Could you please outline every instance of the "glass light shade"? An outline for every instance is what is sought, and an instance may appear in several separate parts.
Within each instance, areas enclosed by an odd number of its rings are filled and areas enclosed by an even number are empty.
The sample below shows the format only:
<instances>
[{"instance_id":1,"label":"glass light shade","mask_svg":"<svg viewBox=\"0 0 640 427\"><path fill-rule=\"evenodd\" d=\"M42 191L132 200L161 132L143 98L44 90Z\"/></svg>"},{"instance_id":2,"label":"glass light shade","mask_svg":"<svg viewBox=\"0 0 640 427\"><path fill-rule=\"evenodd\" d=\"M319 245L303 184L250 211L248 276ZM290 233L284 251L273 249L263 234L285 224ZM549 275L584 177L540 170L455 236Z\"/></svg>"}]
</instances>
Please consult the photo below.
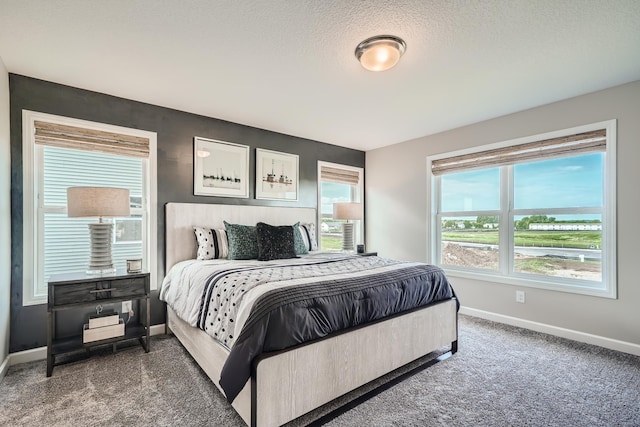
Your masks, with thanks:
<instances>
[{"instance_id":1,"label":"glass light shade","mask_svg":"<svg viewBox=\"0 0 640 427\"><path fill-rule=\"evenodd\" d=\"M400 38L393 36L376 36L365 40L356 47L355 53L356 57L364 68L370 71L384 71L395 66L406 49L406 43Z\"/></svg>"}]
</instances>

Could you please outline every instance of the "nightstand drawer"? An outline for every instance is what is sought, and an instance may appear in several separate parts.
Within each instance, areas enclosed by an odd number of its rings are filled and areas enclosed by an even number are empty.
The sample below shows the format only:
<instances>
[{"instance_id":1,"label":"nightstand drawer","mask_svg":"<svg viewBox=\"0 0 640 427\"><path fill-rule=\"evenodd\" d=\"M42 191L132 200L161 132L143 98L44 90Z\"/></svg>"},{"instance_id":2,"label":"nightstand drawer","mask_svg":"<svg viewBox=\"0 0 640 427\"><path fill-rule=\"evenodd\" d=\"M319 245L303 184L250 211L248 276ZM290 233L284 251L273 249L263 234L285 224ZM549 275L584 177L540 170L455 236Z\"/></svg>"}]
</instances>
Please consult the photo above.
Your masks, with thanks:
<instances>
[{"instance_id":1,"label":"nightstand drawer","mask_svg":"<svg viewBox=\"0 0 640 427\"><path fill-rule=\"evenodd\" d=\"M132 296L138 296L145 295L146 292L145 287L145 277L140 277L138 278L133 278L113 280L111 282L111 297L116 298Z\"/></svg>"},{"instance_id":2,"label":"nightstand drawer","mask_svg":"<svg viewBox=\"0 0 640 427\"><path fill-rule=\"evenodd\" d=\"M101 282L97 282L82 284L75 283L55 286L53 290L53 297L54 295L53 305L57 306L75 303L88 302L111 298L110 281L103 281Z\"/></svg>"}]
</instances>

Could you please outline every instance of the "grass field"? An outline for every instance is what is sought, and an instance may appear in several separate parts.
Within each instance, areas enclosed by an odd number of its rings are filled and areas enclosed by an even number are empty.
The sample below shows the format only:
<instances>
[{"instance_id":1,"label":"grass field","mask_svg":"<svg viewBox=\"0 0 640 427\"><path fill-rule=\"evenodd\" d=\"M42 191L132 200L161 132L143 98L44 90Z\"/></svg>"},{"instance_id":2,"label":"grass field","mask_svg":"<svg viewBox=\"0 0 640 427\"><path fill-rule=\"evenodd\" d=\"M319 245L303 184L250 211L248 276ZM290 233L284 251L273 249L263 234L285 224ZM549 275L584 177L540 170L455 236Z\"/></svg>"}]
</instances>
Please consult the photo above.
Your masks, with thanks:
<instances>
[{"instance_id":1,"label":"grass field","mask_svg":"<svg viewBox=\"0 0 640 427\"><path fill-rule=\"evenodd\" d=\"M587 249L601 247L601 232L587 231L516 231L514 236L515 246L550 247ZM488 231L473 230L471 231L453 231L443 232L443 241L474 243L487 244L498 244L498 231L494 230Z\"/></svg>"},{"instance_id":2,"label":"grass field","mask_svg":"<svg viewBox=\"0 0 640 427\"><path fill-rule=\"evenodd\" d=\"M585 249L601 248L601 233L592 231L515 231L515 246L548 247ZM486 231L473 230L475 231L452 231L443 233L443 241L471 243L489 244L498 245L498 231L494 230ZM325 250L340 250L342 247L342 240L341 236L321 234L321 247Z\"/></svg>"},{"instance_id":3,"label":"grass field","mask_svg":"<svg viewBox=\"0 0 640 427\"><path fill-rule=\"evenodd\" d=\"M601 261L589 261L581 262L577 260L530 257L515 260L515 271L554 276L564 276L592 280L601 280ZM516 246L558 247L583 249L593 247L601 247L601 233L585 231L558 231L554 232L534 231L517 231L515 234ZM443 241L493 244L498 244L498 231L456 231L443 233ZM342 236L321 234L322 249L327 251L340 250L342 246ZM492 254L497 256L497 252L471 248L467 248L466 251L484 256ZM476 267L486 268L490 261L482 260ZM498 262L496 257L495 262L496 267Z\"/></svg>"},{"instance_id":4,"label":"grass field","mask_svg":"<svg viewBox=\"0 0 640 427\"><path fill-rule=\"evenodd\" d=\"M321 247L323 251L334 251L342 249L342 236L336 236L321 234Z\"/></svg>"}]
</instances>

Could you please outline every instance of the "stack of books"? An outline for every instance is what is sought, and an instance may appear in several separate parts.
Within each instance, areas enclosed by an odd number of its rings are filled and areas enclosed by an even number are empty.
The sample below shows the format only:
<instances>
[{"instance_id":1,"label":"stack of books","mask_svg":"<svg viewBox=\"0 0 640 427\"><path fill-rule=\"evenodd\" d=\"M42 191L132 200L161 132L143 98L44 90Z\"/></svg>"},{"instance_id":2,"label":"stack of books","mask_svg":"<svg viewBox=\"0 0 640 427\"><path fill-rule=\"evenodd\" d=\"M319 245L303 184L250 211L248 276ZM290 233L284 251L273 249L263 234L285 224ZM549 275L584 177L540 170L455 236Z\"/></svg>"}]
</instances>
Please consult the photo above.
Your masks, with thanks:
<instances>
[{"instance_id":1,"label":"stack of books","mask_svg":"<svg viewBox=\"0 0 640 427\"><path fill-rule=\"evenodd\" d=\"M123 336L125 332L125 328L124 321L119 316L117 312L102 314L89 317L89 323L83 325L83 343L93 342L110 338Z\"/></svg>"}]
</instances>

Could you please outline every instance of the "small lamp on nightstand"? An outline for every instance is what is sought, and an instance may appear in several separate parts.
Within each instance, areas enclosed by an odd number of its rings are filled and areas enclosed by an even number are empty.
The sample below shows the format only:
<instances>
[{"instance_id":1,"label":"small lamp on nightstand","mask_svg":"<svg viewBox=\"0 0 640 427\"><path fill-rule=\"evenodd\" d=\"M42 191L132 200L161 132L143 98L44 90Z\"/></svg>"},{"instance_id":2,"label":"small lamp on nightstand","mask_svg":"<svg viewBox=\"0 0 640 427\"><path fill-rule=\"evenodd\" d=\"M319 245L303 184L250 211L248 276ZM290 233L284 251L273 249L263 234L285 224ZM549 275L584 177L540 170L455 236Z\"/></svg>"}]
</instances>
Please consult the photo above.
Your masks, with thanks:
<instances>
[{"instance_id":1,"label":"small lamp on nightstand","mask_svg":"<svg viewBox=\"0 0 640 427\"><path fill-rule=\"evenodd\" d=\"M348 221L361 220L363 216L362 213L362 204L357 202L351 202L349 203L334 203L333 208L334 206L333 217L334 219L347 220L347 222L343 223L343 238L342 251L354 251L354 240L353 223Z\"/></svg>"},{"instance_id":2,"label":"small lamp on nightstand","mask_svg":"<svg viewBox=\"0 0 640 427\"><path fill-rule=\"evenodd\" d=\"M90 263L87 272L89 274L106 274L116 272L113 263L111 249L113 225L110 221L106 223L102 221L104 217L124 217L130 215L130 201L128 189L105 187L69 187L67 191L67 211L68 217L99 217L99 222L89 224L91 247Z\"/></svg>"}]
</instances>

